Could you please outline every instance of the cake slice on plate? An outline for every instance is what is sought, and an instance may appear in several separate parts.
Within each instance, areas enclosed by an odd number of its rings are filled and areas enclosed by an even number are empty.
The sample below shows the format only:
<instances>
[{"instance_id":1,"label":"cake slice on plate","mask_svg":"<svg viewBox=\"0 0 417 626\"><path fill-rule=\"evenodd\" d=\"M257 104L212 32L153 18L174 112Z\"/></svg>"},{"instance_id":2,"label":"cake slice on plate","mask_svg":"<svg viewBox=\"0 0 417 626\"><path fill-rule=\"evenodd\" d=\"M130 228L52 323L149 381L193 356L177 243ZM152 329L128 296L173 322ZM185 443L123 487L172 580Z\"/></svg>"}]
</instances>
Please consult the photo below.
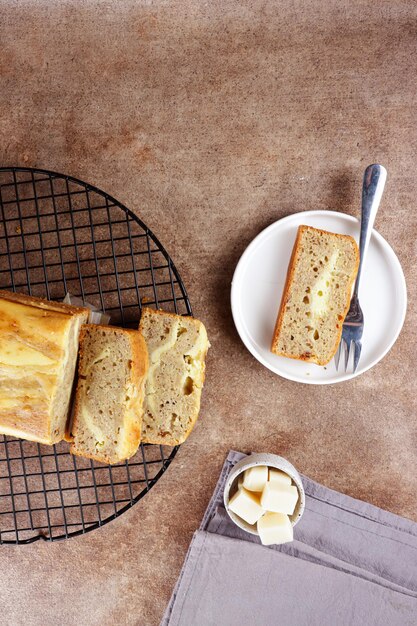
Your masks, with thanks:
<instances>
[{"instance_id":1,"label":"cake slice on plate","mask_svg":"<svg viewBox=\"0 0 417 626\"><path fill-rule=\"evenodd\" d=\"M349 309L352 287L357 274L359 262L359 249L353 237L333 233L303 225L299 227L293 251L273 337L271 351L277 355L325 365L332 359L337 350L341 337L343 323Z\"/></svg>"}]
</instances>

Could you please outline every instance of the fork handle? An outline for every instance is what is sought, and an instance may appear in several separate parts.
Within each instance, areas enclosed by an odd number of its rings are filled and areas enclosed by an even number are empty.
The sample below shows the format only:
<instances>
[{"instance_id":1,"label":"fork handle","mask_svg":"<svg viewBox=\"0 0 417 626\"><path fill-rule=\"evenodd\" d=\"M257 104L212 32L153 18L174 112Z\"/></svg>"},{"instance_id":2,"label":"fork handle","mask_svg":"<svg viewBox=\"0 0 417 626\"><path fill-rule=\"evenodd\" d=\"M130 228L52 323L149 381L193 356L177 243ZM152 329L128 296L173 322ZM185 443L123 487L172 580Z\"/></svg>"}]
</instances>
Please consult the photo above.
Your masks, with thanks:
<instances>
[{"instance_id":1,"label":"fork handle","mask_svg":"<svg viewBox=\"0 0 417 626\"><path fill-rule=\"evenodd\" d=\"M376 164L372 164L367 167L364 174L362 193L361 225L359 250L360 252L360 261L353 296L358 296L359 286L362 268L364 263L376 215L379 207L387 176L387 171L382 165Z\"/></svg>"}]
</instances>

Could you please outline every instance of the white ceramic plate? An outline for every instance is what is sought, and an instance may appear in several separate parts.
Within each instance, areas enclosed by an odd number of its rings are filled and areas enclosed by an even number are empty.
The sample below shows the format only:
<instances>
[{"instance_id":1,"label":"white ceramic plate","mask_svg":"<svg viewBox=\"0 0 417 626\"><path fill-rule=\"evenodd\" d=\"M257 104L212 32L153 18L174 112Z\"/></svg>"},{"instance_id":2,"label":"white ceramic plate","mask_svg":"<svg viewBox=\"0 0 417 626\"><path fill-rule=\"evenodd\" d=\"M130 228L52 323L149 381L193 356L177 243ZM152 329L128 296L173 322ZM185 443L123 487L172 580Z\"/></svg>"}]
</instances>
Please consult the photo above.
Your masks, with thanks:
<instances>
[{"instance_id":1,"label":"white ceramic plate","mask_svg":"<svg viewBox=\"0 0 417 626\"><path fill-rule=\"evenodd\" d=\"M352 235L359 241L359 220L348 215L331 211L309 211L291 215L276 222L260 233L245 250L236 268L232 282L231 297L232 312L235 324L242 341L255 358L272 371L290 380L310 384L330 384L350 379L368 370L385 356L396 340L401 330L405 317L407 301L405 278L399 261L391 247L379 233L373 231L362 275L359 296L365 319L361 359L354 375L351 362L346 373L341 362L337 373L334 360L324 367L274 355L269 350L286 276L287 270L298 226L303 224L337 233Z\"/></svg>"}]
</instances>

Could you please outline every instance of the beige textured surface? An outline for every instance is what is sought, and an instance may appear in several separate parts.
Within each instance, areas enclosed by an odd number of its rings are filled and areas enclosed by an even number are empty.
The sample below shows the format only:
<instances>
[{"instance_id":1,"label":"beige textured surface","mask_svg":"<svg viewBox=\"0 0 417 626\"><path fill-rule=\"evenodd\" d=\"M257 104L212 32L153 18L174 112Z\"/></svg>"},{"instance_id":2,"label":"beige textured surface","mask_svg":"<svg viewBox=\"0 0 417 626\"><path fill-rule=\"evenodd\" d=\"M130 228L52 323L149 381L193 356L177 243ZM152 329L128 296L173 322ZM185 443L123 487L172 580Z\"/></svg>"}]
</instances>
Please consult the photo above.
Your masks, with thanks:
<instances>
[{"instance_id":1,"label":"beige textured surface","mask_svg":"<svg viewBox=\"0 0 417 626\"><path fill-rule=\"evenodd\" d=\"M107 190L137 212L168 247L186 282L196 314L206 323L211 343L201 420L169 470L146 498L121 518L88 536L56 544L0 549L0 597L3 624L157 625L177 576L194 530L198 525L228 448L276 452L288 457L299 470L331 487L416 519L415 345L417 281L415 261L417 230L415 159L417 140L415 119L417 55L416 6L414 0L370 3L366 0L268 1L103 1L55 2L0 1L0 162L45 167L72 174ZM369 373L340 387L303 387L279 378L260 366L242 346L233 327L229 306L229 287L234 266L248 242L267 224L295 210L330 208L357 215L363 167L378 160L388 167L389 178L377 226L398 253L407 277L410 304L404 332L388 357Z\"/></svg>"}]
</instances>

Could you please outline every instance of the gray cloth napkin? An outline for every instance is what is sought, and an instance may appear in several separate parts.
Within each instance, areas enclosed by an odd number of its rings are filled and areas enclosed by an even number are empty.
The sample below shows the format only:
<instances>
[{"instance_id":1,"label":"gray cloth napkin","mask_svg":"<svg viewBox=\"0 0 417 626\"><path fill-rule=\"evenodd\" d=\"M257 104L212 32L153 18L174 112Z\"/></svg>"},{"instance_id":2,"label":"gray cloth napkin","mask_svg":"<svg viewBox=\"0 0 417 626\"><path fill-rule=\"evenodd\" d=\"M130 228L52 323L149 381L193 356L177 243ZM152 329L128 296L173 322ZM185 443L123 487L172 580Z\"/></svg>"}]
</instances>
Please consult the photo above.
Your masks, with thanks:
<instances>
[{"instance_id":1,"label":"gray cloth napkin","mask_svg":"<svg viewBox=\"0 0 417 626\"><path fill-rule=\"evenodd\" d=\"M276 626L282 624L317 626L417 625L417 524L322 486L307 478L302 479L306 494L306 506L303 518L294 529L294 542L278 546L262 546L258 538L241 530L232 523L223 506L223 491L226 478L234 464L246 455L230 451L199 530L195 533L161 626Z\"/></svg>"}]
</instances>

